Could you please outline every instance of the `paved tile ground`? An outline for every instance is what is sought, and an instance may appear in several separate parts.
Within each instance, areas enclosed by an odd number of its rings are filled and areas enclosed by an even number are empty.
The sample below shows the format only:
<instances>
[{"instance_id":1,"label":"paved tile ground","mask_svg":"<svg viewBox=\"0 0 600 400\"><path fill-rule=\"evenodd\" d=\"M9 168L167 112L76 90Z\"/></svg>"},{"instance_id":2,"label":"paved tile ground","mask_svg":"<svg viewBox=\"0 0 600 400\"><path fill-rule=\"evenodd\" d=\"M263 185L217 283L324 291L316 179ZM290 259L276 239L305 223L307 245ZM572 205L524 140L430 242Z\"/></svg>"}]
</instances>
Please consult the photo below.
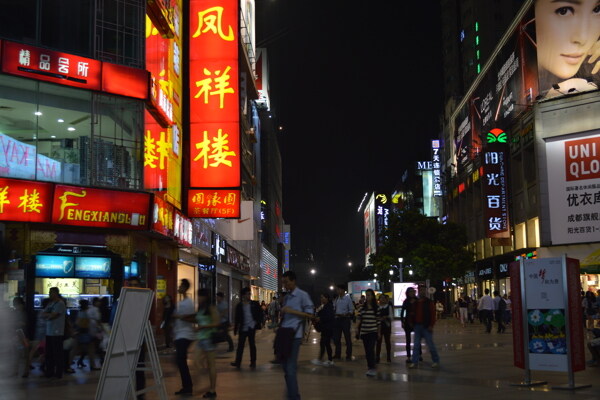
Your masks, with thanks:
<instances>
[{"instance_id":1,"label":"paved tile ground","mask_svg":"<svg viewBox=\"0 0 600 400\"><path fill-rule=\"evenodd\" d=\"M575 390L557 390L552 387L569 383L567 374L532 371L532 380L545 380L547 385L532 387L513 386L524 380L524 371L512 366L512 336L509 328L505 334L484 334L482 325L476 323L462 328L456 319L440 320L433 334L441 357L441 369L432 370L429 354L424 354L425 361L415 370L407 369L405 361L405 337L398 321L394 322L393 346L394 358L392 364L384 363L379 365L377 377L371 378L365 377L366 365L361 341L355 341L353 345L355 360L350 362L339 362L333 367L314 366L310 361L318 355L318 334L313 332L301 349L298 374L303 400L360 399L399 399L456 400L460 399L511 400L600 399L600 368L590 368L575 374L575 384L588 384L592 387ZM219 399L285 399L285 382L280 367L271 363L273 332L264 330L257 334L258 352L258 368L250 370L247 348L241 370L236 370L229 365L233 356L232 352L221 354L217 360L218 376L217 391ZM58 381L47 381L36 368L28 379L4 379L0 386L0 400L89 400L94 399L100 373L81 370ZM161 350L160 359L170 400L179 397L172 394L180 388L179 376L174 363L174 354L167 350ZM195 374L195 395L191 398L200 398L208 386L208 377L202 372ZM155 393L148 393L147 400L159 399Z\"/></svg>"}]
</instances>

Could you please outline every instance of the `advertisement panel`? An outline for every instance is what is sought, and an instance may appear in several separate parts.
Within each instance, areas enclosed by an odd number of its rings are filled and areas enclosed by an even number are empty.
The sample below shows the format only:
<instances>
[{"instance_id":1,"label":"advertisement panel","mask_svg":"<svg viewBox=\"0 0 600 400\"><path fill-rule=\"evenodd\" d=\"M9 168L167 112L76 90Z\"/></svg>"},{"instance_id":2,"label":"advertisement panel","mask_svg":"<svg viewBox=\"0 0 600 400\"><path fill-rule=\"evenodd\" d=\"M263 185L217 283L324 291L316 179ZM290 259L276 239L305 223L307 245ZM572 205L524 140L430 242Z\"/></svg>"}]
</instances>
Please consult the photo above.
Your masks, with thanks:
<instances>
[{"instance_id":1,"label":"advertisement panel","mask_svg":"<svg viewBox=\"0 0 600 400\"><path fill-rule=\"evenodd\" d=\"M600 35L600 21L597 10L598 4L593 1L561 2L545 1L535 1L535 19L537 55L537 63L539 79L539 94L544 98L549 98L598 89L599 73L598 46Z\"/></svg>"},{"instance_id":2,"label":"advertisement panel","mask_svg":"<svg viewBox=\"0 0 600 400\"><path fill-rule=\"evenodd\" d=\"M150 203L150 194L86 188L60 185L55 185L52 218L52 223L64 225L69 225L108 228L123 228L137 230L146 230L148 225L148 214Z\"/></svg>"},{"instance_id":3,"label":"advertisement panel","mask_svg":"<svg viewBox=\"0 0 600 400\"><path fill-rule=\"evenodd\" d=\"M375 197L375 211L376 217L375 221L376 231L376 243L377 249L383 245L385 240L385 236L384 233L386 228L388 227L390 212L388 201L388 196L384 194L377 194Z\"/></svg>"},{"instance_id":4,"label":"advertisement panel","mask_svg":"<svg viewBox=\"0 0 600 400\"><path fill-rule=\"evenodd\" d=\"M376 250L376 238L375 217L375 203L374 194L371 194L364 211L363 218L364 223L365 245L365 265L370 265L369 259L371 254L375 254Z\"/></svg>"},{"instance_id":5,"label":"advertisement panel","mask_svg":"<svg viewBox=\"0 0 600 400\"><path fill-rule=\"evenodd\" d=\"M578 136L572 136L567 139L548 141L546 145L548 180L548 196L551 224L551 236L552 244L562 244L596 242L600 241L600 133L596 131L592 135Z\"/></svg>"},{"instance_id":6,"label":"advertisement panel","mask_svg":"<svg viewBox=\"0 0 600 400\"><path fill-rule=\"evenodd\" d=\"M240 218L241 198L241 194L240 190L211 190L188 190L188 216L191 218Z\"/></svg>"},{"instance_id":7,"label":"advertisement panel","mask_svg":"<svg viewBox=\"0 0 600 400\"><path fill-rule=\"evenodd\" d=\"M534 370L573 372L585 369L585 361L583 323L580 298L581 288L579 277L579 260L562 257L550 258L526 259L510 264L512 308L514 314L513 337L515 356L515 365L522 368Z\"/></svg>"},{"instance_id":8,"label":"advertisement panel","mask_svg":"<svg viewBox=\"0 0 600 400\"><path fill-rule=\"evenodd\" d=\"M0 220L9 221L37 222L44 223L50 222L52 209L53 184L47 183L0 178Z\"/></svg>"},{"instance_id":9,"label":"advertisement panel","mask_svg":"<svg viewBox=\"0 0 600 400\"><path fill-rule=\"evenodd\" d=\"M111 274L111 259L107 257L76 257L75 262L75 276L78 278L109 278Z\"/></svg>"},{"instance_id":10,"label":"advertisement panel","mask_svg":"<svg viewBox=\"0 0 600 400\"><path fill-rule=\"evenodd\" d=\"M50 181L57 181L61 179L61 162L37 153L36 146L27 144L2 133L0 133L0 176L15 178Z\"/></svg>"},{"instance_id":11,"label":"advertisement panel","mask_svg":"<svg viewBox=\"0 0 600 400\"><path fill-rule=\"evenodd\" d=\"M217 188L239 188L241 184L240 128L239 123L240 104L238 59L239 7L238 0L217 1L213 0L195 0L190 2L189 72L190 76L190 120L191 124L190 143L190 156L189 186L196 189ZM196 216L201 208L198 204L189 202L187 214L191 217ZM239 216L239 195L236 210L228 208L226 213L233 212ZM188 198L194 198L191 193Z\"/></svg>"},{"instance_id":12,"label":"advertisement panel","mask_svg":"<svg viewBox=\"0 0 600 400\"><path fill-rule=\"evenodd\" d=\"M39 255L35 257L36 261L35 268L36 277L70 278L74 277L74 257L53 255Z\"/></svg>"}]
</instances>

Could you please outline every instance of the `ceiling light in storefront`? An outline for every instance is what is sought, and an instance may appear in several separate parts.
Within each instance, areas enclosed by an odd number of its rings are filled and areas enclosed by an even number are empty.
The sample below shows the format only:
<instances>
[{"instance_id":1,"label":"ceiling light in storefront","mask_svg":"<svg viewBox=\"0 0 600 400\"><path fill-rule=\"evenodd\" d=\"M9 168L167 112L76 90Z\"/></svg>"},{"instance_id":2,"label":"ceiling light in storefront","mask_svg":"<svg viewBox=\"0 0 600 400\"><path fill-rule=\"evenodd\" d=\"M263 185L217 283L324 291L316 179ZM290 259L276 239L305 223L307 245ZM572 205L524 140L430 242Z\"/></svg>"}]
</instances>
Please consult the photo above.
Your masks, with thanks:
<instances>
[{"instance_id":1,"label":"ceiling light in storefront","mask_svg":"<svg viewBox=\"0 0 600 400\"><path fill-rule=\"evenodd\" d=\"M74 131L77 129L73 127L68 127L67 130L70 131Z\"/></svg>"},{"instance_id":2,"label":"ceiling light in storefront","mask_svg":"<svg viewBox=\"0 0 600 400\"><path fill-rule=\"evenodd\" d=\"M60 118L56 121L59 123L63 123L64 121L64 119Z\"/></svg>"},{"instance_id":3,"label":"ceiling light in storefront","mask_svg":"<svg viewBox=\"0 0 600 400\"><path fill-rule=\"evenodd\" d=\"M37 111L33 113L37 116L39 116L44 115L41 113L43 112Z\"/></svg>"},{"instance_id":4,"label":"ceiling light in storefront","mask_svg":"<svg viewBox=\"0 0 600 400\"><path fill-rule=\"evenodd\" d=\"M54 135L49 136L54 139L55 138L57 137Z\"/></svg>"}]
</instances>

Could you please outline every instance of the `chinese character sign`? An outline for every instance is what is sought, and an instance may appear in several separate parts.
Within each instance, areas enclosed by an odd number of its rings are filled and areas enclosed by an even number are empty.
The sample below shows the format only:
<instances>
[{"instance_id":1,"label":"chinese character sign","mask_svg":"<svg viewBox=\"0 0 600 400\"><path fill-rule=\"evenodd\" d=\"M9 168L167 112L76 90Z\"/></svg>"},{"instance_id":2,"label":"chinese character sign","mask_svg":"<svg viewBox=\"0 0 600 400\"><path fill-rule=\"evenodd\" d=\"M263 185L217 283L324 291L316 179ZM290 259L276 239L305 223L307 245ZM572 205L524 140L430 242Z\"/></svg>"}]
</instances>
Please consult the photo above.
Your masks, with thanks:
<instances>
[{"instance_id":1,"label":"chinese character sign","mask_svg":"<svg viewBox=\"0 0 600 400\"><path fill-rule=\"evenodd\" d=\"M575 139L550 141L546 145L548 180L551 235L553 244L561 244L591 242L596 242L600 236L600 135L596 134Z\"/></svg>"},{"instance_id":2,"label":"chinese character sign","mask_svg":"<svg viewBox=\"0 0 600 400\"><path fill-rule=\"evenodd\" d=\"M441 157L440 140L432 140L432 160L431 162L433 178L433 197L441 197L443 194L442 190L441 167Z\"/></svg>"},{"instance_id":3,"label":"chinese character sign","mask_svg":"<svg viewBox=\"0 0 600 400\"><path fill-rule=\"evenodd\" d=\"M102 90L101 71L101 62L96 60L65 53L48 50L18 43L4 42L3 46L2 71L8 73L61 84L71 86L93 90Z\"/></svg>"},{"instance_id":4,"label":"chinese character sign","mask_svg":"<svg viewBox=\"0 0 600 400\"><path fill-rule=\"evenodd\" d=\"M191 124L190 145L190 188L209 188L240 187L241 180L239 116L238 47L238 2L234 0L220 1L198 0L190 2L190 58L189 62L190 74L190 120Z\"/></svg>"},{"instance_id":5,"label":"chinese character sign","mask_svg":"<svg viewBox=\"0 0 600 400\"><path fill-rule=\"evenodd\" d=\"M241 196L240 190L188 190L188 216L192 218L240 218Z\"/></svg>"},{"instance_id":6,"label":"chinese character sign","mask_svg":"<svg viewBox=\"0 0 600 400\"><path fill-rule=\"evenodd\" d=\"M0 178L0 220L9 221L18 221L48 223L51 218L53 185L48 183L16 180Z\"/></svg>"},{"instance_id":7,"label":"chinese character sign","mask_svg":"<svg viewBox=\"0 0 600 400\"><path fill-rule=\"evenodd\" d=\"M483 152L483 199L486 237L491 238L510 238L510 233L508 202L507 187L508 189L507 174L507 145L503 143L496 142L492 143L488 143Z\"/></svg>"}]
</instances>

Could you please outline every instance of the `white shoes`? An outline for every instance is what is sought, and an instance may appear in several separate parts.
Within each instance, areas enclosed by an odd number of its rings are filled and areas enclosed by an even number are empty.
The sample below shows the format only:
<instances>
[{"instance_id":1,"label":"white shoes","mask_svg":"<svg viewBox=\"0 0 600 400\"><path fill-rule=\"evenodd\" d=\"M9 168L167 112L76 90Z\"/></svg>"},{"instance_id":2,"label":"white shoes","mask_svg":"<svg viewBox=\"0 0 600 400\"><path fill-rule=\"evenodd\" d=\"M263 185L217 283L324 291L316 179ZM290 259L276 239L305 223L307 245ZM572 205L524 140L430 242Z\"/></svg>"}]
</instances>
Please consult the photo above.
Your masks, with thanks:
<instances>
[{"instance_id":1,"label":"white shoes","mask_svg":"<svg viewBox=\"0 0 600 400\"><path fill-rule=\"evenodd\" d=\"M310 361L312 364L320 366L327 366L327 367L335 365L333 361L322 361L318 359L314 359Z\"/></svg>"},{"instance_id":2,"label":"white shoes","mask_svg":"<svg viewBox=\"0 0 600 400\"><path fill-rule=\"evenodd\" d=\"M377 371L374 369L370 369L366 372L366 376L373 377L377 375Z\"/></svg>"}]
</instances>

